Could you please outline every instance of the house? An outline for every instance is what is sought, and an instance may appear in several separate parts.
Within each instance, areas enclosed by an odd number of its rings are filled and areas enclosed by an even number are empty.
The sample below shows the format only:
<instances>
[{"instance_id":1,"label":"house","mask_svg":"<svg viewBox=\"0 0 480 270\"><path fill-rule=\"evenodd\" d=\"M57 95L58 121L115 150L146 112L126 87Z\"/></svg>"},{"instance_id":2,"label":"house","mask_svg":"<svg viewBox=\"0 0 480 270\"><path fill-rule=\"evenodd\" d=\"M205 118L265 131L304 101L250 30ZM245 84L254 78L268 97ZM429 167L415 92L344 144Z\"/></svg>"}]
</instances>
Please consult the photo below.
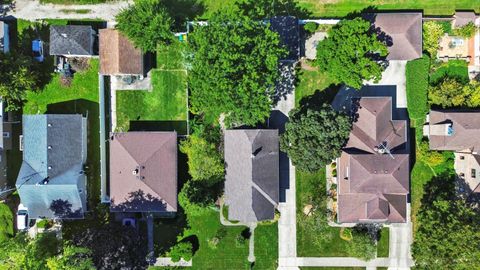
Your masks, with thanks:
<instances>
[{"instance_id":1,"label":"house","mask_svg":"<svg viewBox=\"0 0 480 270\"><path fill-rule=\"evenodd\" d=\"M96 33L92 26L82 25L52 25L50 28L50 36L49 53L54 56L75 57L91 57L94 53L94 46L96 38Z\"/></svg>"},{"instance_id":2,"label":"house","mask_svg":"<svg viewBox=\"0 0 480 270\"><path fill-rule=\"evenodd\" d=\"M225 156L226 178L225 185L225 203L228 207L228 219L248 223L274 219L276 209L279 199L279 141L278 130L254 129L256 130L226 130L224 136L225 144L225 148L224 152Z\"/></svg>"},{"instance_id":3,"label":"house","mask_svg":"<svg viewBox=\"0 0 480 270\"><path fill-rule=\"evenodd\" d=\"M381 223L402 223L407 221L407 196L409 192L409 157L407 145L407 122L403 120L392 120L392 97L362 97L352 99L350 111L354 119L352 130L347 144L342 150L341 156L337 161L337 196L338 205L337 222L342 223L376 222Z\"/></svg>"},{"instance_id":4,"label":"house","mask_svg":"<svg viewBox=\"0 0 480 270\"><path fill-rule=\"evenodd\" d=\"M422 57L422 13L418 12L406 12L404 13L373 13L365 14L364 18L368 20L372 23L372 26L376 31L380 39L386 41L388 48L388 53L387 60L412 60Z\"/></svg>"},{"instance_id":5,"label":"house","mask_svg":"<svg viewBox=\"0 0 480 270\"><path fill-rule=\"evenodd\" d=\"M3 21L0 21L0 50L4 53L8 53L10 49L9 29L9 28L8 24Z\"/></svg>"},{"instance_id":6,"label":"house","mask_svg":"<svg viewBox=\"0 0 480 270\"><path fill-rule=\"evenodd\" d=\"M177 132L126 132L124 133L113 133L110 138L110 197L111 201L110 210L113 212L133 212L152 213L158 216L173 216L177 211Z\"/></svg>"},{"instance_id":7,"label":"house","mask_svg":"<svg viewBox=\"0 0 480 270\"><path fill-rule=\"evenodd\" d=\"M427 117L426 123L423 128L423 134L429 138L429 145L431 150L444 151L455 151L455 156L454 166L458 178L465 181L467 191L471 191L476 193L480 193L480 117L480 111L433 110L432 110Z\"/></svg>"},{"instance_id":8,"label":"house","mask_svg":"<svg viewBox=\"0 0 480 270\"><path fill-rule=\"evenodd\" d=\"M297 18L293 16L275 16L270 19L270 26L271 30L278 33L280 38L281 43L288 50L288 54L282 61L291 61L295 62L298 61L301 55L300 36L300 28L299 23Z\"/></svg>"},{"instance_id":9,"label":"house","mask_svg":"<svg viewBox=\"0 0 480 270\"><path fill-rule=\"evenodd\" d=\"M476 18L477 18L476 14L472 11L456 11L454 17L452 24L452 28L460 28L470 23L475 23Z\"/></svg>"},{"instance_id":10,"label":"house","mask_svg":"<svg viewBox=\"0 0 480 270\"><path fill-rule=\"evenodd\" d=\"M28 208L29 217L33 219L41 218L56 219L82 219L87 208L87 200L86 177L84 170L87 154L87 119L81 115L58 115L49 114L45 115L23 115L23 136L21 140L21 149L23 149L23 162L17 180L16 185L22 204Z\"/></svg>"},{"instance_id":11,"label":"house","mask_svg":"<svg viewBox=\"0 0 480 270\"><path fill-rule=\"evenodd\" d=\"M99 34L100 69L100 73L104 75L135 75L144 76L144 55L140 49L135 48L133 44L129 41L127 37L115 29L100 29Z\"/></svg>"}]
</instances>

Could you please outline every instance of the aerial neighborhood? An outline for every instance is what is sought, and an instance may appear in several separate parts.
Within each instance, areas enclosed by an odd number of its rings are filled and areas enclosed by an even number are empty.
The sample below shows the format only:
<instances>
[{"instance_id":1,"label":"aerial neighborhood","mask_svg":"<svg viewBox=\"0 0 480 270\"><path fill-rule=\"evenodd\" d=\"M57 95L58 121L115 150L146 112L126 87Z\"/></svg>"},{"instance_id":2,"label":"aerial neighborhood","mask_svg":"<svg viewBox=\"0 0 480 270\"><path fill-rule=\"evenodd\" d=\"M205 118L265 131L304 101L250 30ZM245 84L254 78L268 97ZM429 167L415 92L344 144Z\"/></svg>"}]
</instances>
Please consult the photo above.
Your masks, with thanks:
<instances>
[{"instance_id":1,"label":"aerial neighborhood","mask_svg":"<svg viewBox=\"0 0 480 270\"><path fill-rule=\"evenodd\" d=\"M235 0L0 0L0 127L3 135L0 145L0 269L44 270L137 269L263 270L356 269L480 269L480 1L412 0L399 1Z\"/></svg>"}]
</instances>

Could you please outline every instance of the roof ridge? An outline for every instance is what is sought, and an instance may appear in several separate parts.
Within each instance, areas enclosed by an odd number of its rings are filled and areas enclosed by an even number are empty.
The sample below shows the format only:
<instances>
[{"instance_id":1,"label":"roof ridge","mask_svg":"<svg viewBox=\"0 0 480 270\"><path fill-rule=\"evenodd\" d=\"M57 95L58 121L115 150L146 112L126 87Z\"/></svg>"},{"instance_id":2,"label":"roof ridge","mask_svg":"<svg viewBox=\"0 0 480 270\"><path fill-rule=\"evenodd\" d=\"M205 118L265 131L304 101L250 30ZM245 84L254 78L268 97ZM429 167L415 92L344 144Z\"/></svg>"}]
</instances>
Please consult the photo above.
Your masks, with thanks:
<instances>
[{"instance_id":1,"label":"roof ridge","mask_svg":"<svg viewBox=\"0 0 480 270\"><path fill-rule=\"evenodd\" d=\"M252 180L252 185L258 192L262 194L262 196L266 199L273 205L277 205L277 203L265 192L254 182ZM253 203L253 200L252 201Z\"/></svg>"}]
</instances>

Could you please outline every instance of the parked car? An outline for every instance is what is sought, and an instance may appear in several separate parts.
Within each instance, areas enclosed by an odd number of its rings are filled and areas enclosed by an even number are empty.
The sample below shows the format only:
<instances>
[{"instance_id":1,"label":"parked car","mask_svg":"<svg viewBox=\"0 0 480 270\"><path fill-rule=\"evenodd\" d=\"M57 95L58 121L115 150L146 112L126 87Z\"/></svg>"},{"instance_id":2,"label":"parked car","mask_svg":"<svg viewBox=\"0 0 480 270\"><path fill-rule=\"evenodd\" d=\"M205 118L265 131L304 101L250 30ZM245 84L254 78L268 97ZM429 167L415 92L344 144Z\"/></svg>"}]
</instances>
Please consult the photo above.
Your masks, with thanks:
<instances>
[{"instance_id":1,"label":"parked car","mask_svg":"<svg viewBox=\"0 0 480 270\"><path fill-rule=\"evenodd\" d=\"M36 39L32 41L32 50L34 59L39 62L43 62L44 60L44 56L43 41L40 40L40 39Z\"/></svg>"},{"instance_id":2,"label":"parked car","mask_svg":"<svg viewBox=\"0 0 480 270\"><path fill-rule=\"evenodd\" d=\"M17 230L21 231L26 230L28 230L29 226L29 222L28 209L24 206L21 203L18 208L17 214L16 219L17 217Z\"/></svg>"}]
</instances>

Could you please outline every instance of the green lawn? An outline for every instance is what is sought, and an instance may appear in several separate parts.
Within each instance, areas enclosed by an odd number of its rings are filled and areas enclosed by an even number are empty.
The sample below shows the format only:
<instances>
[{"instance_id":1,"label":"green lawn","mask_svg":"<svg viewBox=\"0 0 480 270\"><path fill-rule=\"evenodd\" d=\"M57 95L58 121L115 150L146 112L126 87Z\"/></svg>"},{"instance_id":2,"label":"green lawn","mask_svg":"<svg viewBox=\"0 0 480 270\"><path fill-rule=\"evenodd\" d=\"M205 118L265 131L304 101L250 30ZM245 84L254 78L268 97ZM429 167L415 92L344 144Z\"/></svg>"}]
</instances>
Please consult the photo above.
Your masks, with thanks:
<instances>
[{"instance_id":1,"label":"green lawn","mask_svg":"<svg viewBox=\"0 0 480 270\"><path fill-rule=\"evenodd\" d=\"M316 70L312 71L303 69L298 69L296 72L296 76L297 84L295 90L295 100L297 107L303 97L309 96L313 94L317 91L322 91L334 82L333 80L329 78L327 74Z\"/></svg>"},{"instance_id":2,"label":"green lawn","mask_svg":"<svg viewBox=\"0 0 480 270\"><path fill-rule=\"evenodd\" d=\"M68 114L79 113L84 115L88 115L88 145L87 154L88 194L90 207L94 207L99 201L100 193L100 178L99 127L99 119L98 72L99 64L98 60L92 59L88 70L84 72L76 72L70 87L65 87L60 84L60 78L59 74L54 74L50 82L40 92L27 92L27 101L23 108L24 114L41 114L45 113L62 114Z\"/></svg>"},{"instance_id":3,"label":"green lawn","mask_svg":"<svg viewBox=\"0 0 480 270\"><path fill-rule=\"evenodd\" d=\"M381 232L380 239L378 242L377 247L377 257L388 257L389 255L389 228L385 227L386 228L383 228Z\"/></svg>"},{"instance_id":4,"label":"green lawn","mask_svg":"<svg viewBox=\"0 0 480 270\"><path fill-rule=\"evenodd\" d=\"M259 225L255 230L255 254L256 260L254 269L263 270L273 270L277 269L278 261L278 228L277 223L266 225Z\"/></svg>"},{"instance_id":5,"label":"green lawn","mask_svg":"<svg viewBox=\"0 0 480 270\"><path fill-rule=\"evenodd\" d=\"M152 91L132 90L124 90L116 92L117 106L117 129L125 131L129 130L130 126L130 121L170 121L174 120L183 121L187 120L188 115L187 108L187 73L183 66L184 61L183 54L183 44L175 43L167 47L159 47L157 54L157 69L151 71L152 81Z\"/></svg>"},{"instance_id":6,"label":"green lawn","mask_svg":"<svg viewBox=\"0 0 480 270\"><path fill-rule=\"evenodd\" d=\"M227 233L223 240L222 238L216 248L213 248L208 245L208 240L214 237L217 231L221 226L219 219L219 213L213 210L209 210L200 216L190 217L189 222L191 228L186 230L185 236L190 236L194 235L198 238L199 244L199 248L194 255L191 269L207 270L214 269L245 269L245 270L249 269L249 262L247 261L248 253L248 241L242 245L238 246L235 240L237 237L245 227L238 226L232 227L226 227Z\"/></svg>"}]
</instances>

